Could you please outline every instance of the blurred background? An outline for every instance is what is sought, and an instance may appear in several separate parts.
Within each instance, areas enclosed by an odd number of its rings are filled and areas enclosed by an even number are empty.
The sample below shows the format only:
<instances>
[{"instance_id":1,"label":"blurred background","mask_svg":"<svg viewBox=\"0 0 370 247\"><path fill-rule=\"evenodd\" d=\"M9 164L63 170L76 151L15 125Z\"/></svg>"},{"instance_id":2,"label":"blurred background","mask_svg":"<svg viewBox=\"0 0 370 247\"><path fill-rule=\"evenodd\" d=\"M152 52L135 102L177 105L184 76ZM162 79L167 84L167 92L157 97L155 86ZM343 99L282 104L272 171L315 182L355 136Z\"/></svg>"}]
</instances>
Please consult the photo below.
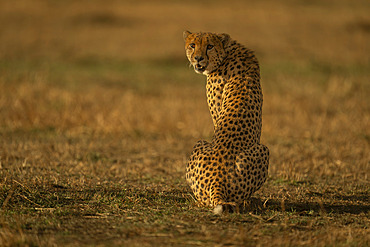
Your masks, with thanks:
<instances>
[{"instance_id":1,"label":"blurred background","mask_svg":"<svg viewBox=\"0 0 370 247\"><path fill-rule=\"evenodd\" d=\"M369 7L368 1L328 1L294 1L286 0L277 2L272 0L254 1L241 1L233 0L226 3L222 1L144 1L112 1L53 1L39 0L33 1L21 0L16 2L8 1L1 1L1 58L6 60L26 57L31 60L59 60L68 61L82 59L99 59L132 61L153 60L179 60L183 58L182 38L181 34L184 29L196 31L226 32L236 39L257 51L262 60L300 60L325 63L366 65L368 63Z\"/></svg>"}]
</instances>

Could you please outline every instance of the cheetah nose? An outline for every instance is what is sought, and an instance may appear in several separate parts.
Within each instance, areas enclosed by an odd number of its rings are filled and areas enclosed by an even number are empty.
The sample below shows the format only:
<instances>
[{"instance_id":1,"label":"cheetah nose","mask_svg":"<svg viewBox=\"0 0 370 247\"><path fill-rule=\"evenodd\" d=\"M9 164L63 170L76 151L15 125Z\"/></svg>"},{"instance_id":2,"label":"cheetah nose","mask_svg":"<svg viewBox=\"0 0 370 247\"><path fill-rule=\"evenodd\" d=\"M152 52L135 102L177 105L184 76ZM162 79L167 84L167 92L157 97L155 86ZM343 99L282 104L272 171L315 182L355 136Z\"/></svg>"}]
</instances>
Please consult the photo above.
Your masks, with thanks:
<instances>
[{"instance_id":1,"label":"cheetah nose","mask_svg":"<svg viewBox=\"0 0 370 247\"><path fill-rule=\"evenodd\" d=\"M203 60L205 59L201 56L195 56L194 59L198 62L202 61Z\"/></svg>"}]
</instances>

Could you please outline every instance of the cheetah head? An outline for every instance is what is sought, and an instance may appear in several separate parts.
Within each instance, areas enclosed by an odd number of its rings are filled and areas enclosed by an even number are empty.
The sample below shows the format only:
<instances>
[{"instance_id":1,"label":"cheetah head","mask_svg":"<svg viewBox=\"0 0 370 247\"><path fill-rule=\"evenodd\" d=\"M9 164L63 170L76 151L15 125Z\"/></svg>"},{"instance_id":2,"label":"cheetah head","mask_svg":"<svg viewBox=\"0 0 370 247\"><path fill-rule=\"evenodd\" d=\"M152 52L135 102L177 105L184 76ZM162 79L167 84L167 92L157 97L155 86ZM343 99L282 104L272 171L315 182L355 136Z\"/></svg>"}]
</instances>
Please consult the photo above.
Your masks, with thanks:
<instances>
[{"instance_id":1,"label":"cheetah head","mask_svg":"<svg viewBox=\"0 0 370 247\"><path fill-rule=\"evenodd\" d=\"M183 35L185 43L185 48L187 57L194 69L196 73L207 75L217 69L225 58L226 56L225 48L228 44L230 40L230 36L227 34L203 33L203 32L196 33L192 33L188 31L184 31Z\"/></svg>"}]
</instances>

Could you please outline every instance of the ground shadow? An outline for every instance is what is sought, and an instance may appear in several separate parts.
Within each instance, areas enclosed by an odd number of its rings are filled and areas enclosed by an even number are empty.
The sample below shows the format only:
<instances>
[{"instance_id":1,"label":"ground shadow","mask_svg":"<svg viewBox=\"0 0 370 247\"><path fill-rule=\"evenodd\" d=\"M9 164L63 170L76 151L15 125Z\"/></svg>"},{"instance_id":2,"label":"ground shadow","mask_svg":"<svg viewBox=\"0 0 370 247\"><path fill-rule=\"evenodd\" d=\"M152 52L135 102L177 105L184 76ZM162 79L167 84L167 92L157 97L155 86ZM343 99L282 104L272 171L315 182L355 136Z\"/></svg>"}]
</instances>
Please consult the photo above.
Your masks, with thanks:
<instances>
[{"instance_id":1,"label":"ground shadow","mask_svg":"<svg viewBox=\"0 0 370 247\"><path fill-rule=\"evenodd\" d=\"M166 205L171 204L178 205L193 201L190 191L183 188L173 188L165 190L158 188L138 187L112 188L101 186L93 188L88 188L78 189L53 184L48 186L44 186L31 191L20 186L10 189L10 191L5 191L4 196L0 198L3 208L12 206L36 207L40 208L42 207L49 208L60 207L79 204L94 203L100 205L94 198L97 194L103 197L120 199L124 202L128 197L138 202L145 202L149 205L155 205L159 203ZM288 200L284 201L277 199L262 200L258 198L252 197L249 201L240 211L240 213L249 213L262 214L269 210L273 210L283 212L294 212L300 215L331 214L354 214L369 213L370 209L370 205L366 196L362 195L352 196L333 197L332 203L322 203L319 194L316 202L309 202ZM231 207L228 211L234 211Z\"/></svg>"},{"instance_id":2,"label":"ground shadow","mask_svg":"<svg viewBox=\"0 0 370 247\"><path fill-rule=\"evenodd\" d=\"M250 203L243 208L242 213L247 213L252 211L258 213L262 213L268 210L273 210L283 212L295 212L301 215L307 215L327 213L336 214L343 214L347 213L354 214L368 213L370 210L370 204L366 205L356 204L350 201L347 203L341 202L334 202L330 204L326 203L318 202L303 202L285 201L273 199L263 202L262 200L255 198L251 198Z\"/></svg>"}]
</instances>

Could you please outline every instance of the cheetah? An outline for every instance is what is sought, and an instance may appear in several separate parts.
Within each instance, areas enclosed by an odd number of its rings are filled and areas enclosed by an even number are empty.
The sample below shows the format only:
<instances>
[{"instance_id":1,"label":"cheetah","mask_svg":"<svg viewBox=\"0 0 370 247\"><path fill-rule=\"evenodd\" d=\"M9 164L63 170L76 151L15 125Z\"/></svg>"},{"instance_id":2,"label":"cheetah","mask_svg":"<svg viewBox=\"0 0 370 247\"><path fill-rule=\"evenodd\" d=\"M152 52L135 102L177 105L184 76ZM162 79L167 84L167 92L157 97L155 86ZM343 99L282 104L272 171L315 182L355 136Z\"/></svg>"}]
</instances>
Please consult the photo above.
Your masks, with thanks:
<instances>
[{"instance_id":1,"label":"cheetah","mask_svg":"<svg viewBox=\"0 0 370 247\"><path fill-rule=\"evenodd\" d=\"M219 34L207 32L192 33L186 30L183 34L185 45L186 55L196 73L207 75L206 93L208 104L214 127L214 135L211 142L202 140L197 142L194 147L186 166L186 179L197 201L201 205L213 208L214 214L220 214L227 208L233 208L238 212L242 203L261 187L266 180L269 162L269 149L260 142L262 122L262 107L263 97L260 82L259 64L253 52L234 40L227 34Z\"/></svg>"}]
</instances>

